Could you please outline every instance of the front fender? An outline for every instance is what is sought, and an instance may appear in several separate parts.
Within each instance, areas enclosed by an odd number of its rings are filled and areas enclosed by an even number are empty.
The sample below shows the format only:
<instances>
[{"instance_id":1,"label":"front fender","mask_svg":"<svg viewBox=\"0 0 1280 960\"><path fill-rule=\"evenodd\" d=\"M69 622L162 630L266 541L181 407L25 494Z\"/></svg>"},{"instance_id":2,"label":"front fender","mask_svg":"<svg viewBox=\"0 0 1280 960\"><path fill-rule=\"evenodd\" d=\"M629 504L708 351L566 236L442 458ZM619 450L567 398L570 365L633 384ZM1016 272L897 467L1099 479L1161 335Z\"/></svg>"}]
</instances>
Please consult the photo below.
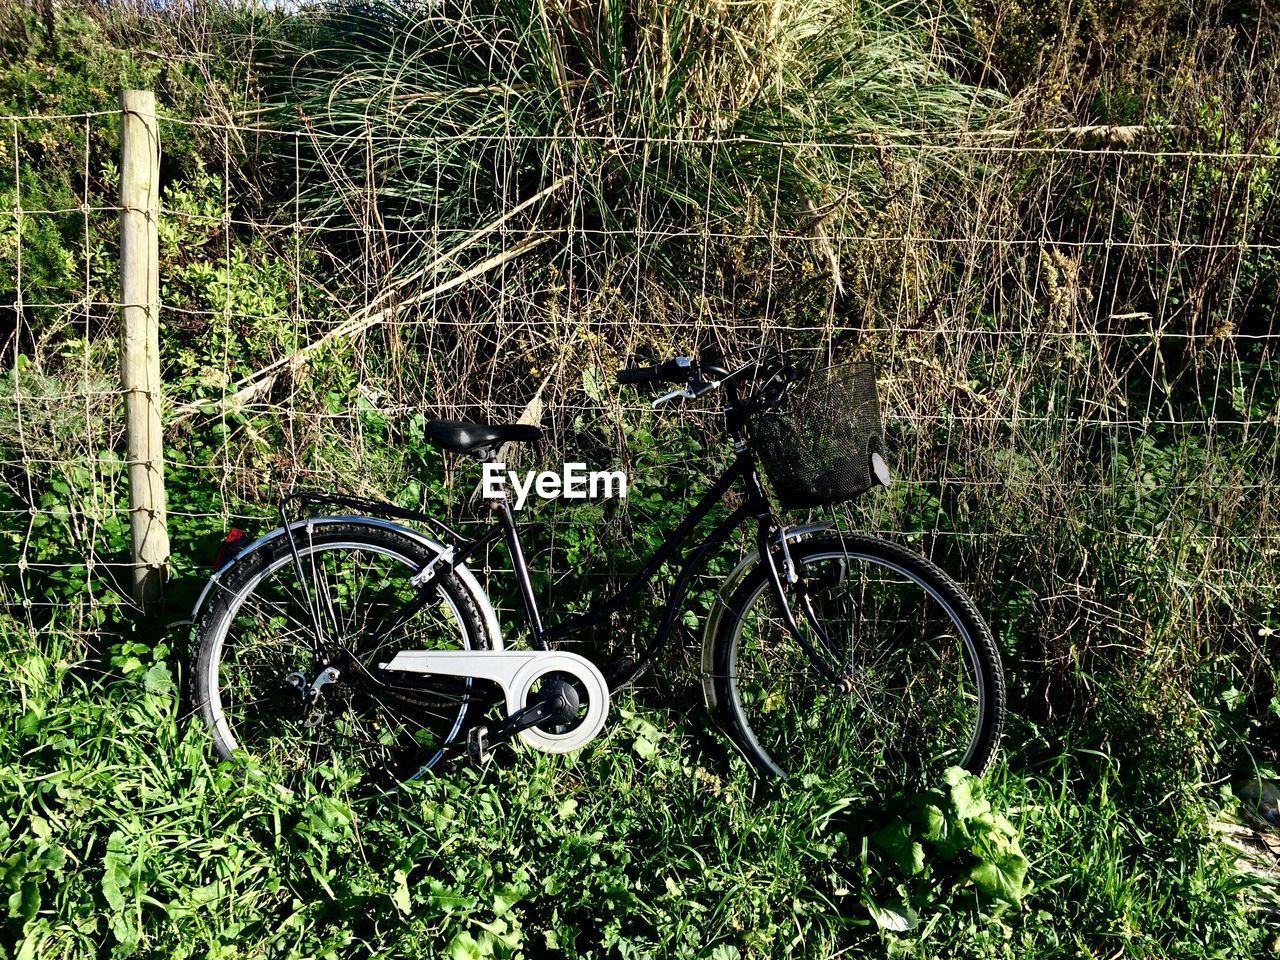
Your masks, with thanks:
<instances>
[{"instance_id":1,"label":"front fender","mask_svg":"<svg viewBox=\"0 0 1280 960\"><path fill-rule=\"evenodd\" d=\"M411 539L439 555L447 550L446 545L413 529L378 518L361 516L337 515L295 521L289 525L288 530L305 531L325 524L340 524L348 526L363 526L393 531ZM497 615L487 595L474 575L465 565L454 566L454 572L480 612L493 650L503 649L502 635ZM287 532L286 528L280 527L255 540L216 570L200 594L193 610L192 622L198 624L203 610L211 593L218 585L221 579L239 560L285 536Z\"/></svg>"},{"instance_id":2,"label":"front fender","mask_svg":"<svg viewBox=\"0 0 1280 960\"><path fill-rule=\"evenodd\" d=\"M701 676L705 702L709 710L715 712L717 705L713 676L715 639L719 631L723 616L730 600L740 584L761 559L758 550L753 550L743 558L727 577L718 591L704 627L701 652ZM839 529L834 521L807 524L792 528L784 528L782 533L788 543L816 533L827 532Z\"/></svg>"}]
</instances>

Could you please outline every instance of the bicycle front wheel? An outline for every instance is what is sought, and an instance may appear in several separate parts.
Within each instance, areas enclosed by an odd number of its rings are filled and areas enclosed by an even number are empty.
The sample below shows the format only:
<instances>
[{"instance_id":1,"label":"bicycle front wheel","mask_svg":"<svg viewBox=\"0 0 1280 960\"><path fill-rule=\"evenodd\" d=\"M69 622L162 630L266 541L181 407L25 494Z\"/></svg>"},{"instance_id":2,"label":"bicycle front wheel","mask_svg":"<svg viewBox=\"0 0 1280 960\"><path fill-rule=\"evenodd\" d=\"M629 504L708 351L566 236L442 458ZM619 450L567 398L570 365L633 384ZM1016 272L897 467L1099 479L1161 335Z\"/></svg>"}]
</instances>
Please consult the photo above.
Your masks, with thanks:
<instances>
[{"instance_id":1,"label":"bicycle front wheel","mask_svg":"<svg viewBox=\"0 0 1280 960\"><path fill-rule=\"evenodd\" d=\"M862 537L833 536L799 542L789 547L800 581L787 587L788 602L804 634L804 643L787 627L765 570L758 566L733 593L715 639L712 659L717 703L730 736L759 770L784 778L812 775L843 778L852 789L905 788L936 785L946 767L958 765L980 774L988 767L998 742L1005 709L1004 675L990 630L961 588L933 563L893 543ZM815 632L804 610L803 594L808 595L812 617L823 629Z\"/></svg>"}]
</instances>

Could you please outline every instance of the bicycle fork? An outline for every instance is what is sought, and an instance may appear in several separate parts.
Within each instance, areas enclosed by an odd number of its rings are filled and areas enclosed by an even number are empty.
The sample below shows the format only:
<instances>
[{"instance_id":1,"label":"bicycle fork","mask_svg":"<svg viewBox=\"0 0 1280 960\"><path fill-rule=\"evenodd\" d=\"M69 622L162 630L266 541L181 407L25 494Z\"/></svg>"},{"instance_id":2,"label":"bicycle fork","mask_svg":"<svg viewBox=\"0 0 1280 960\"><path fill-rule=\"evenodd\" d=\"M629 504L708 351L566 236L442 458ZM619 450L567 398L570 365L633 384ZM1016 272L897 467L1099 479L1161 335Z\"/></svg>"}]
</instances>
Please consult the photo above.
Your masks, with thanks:
<instances>
[{"instance_id":1,"label":"bicycle fork","mask_svg":"<svg viewBox=\"0 0 1280 960\"><path fill-rule=\"evenodd\" d=\"M820 654L799 622L788 598L786 586L792 585L805 621L822 646L839 662L840 653L817 616L803 572L799 570L791 555L785 531L775 525L770 517L762 517L759 522L757 537L757 548L787 628L822 675L835 686L844 689L849 681L833 669ZM775 531L780 534L777 538L782 561L782 570L775 559L771 544Z\"/></svg>"}]
</instances>

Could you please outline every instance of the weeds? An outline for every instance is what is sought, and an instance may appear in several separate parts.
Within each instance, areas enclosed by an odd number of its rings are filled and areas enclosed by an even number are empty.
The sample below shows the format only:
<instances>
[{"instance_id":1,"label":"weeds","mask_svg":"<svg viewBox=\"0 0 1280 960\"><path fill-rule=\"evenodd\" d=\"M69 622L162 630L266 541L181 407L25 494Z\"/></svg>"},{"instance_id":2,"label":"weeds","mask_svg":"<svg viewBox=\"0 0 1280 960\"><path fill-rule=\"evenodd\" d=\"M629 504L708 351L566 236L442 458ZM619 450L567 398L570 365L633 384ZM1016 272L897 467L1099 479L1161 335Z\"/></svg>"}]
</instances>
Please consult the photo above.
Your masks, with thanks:
<instances>
[{"instance_id":1,"label":"weeds","mask_svg":"<svg viewBox=\"0 0 1280 960\"><path fill-rule=\"evenodd\" d=\"M629 469L629 501L527 516L538 589L554 610L577 608L628 571L727 451L705 438L712 413L659 419L609 381L627 357L775 341L880 365L897 487L851 506L851 523L912 542L966 582L1000 637L1019 727L981 797L967 781L885 807L821 782L781 793L749 778L698 719L688 634L603 741L574 761L523 756L375 799L336 770L289 790L213 765L175 697L181 657L149 627L130 624L115 575L127 558L113 368L112 122L6 120L1 145L0 293L10 368L0 388L4 642L0 791L10 829L0 848L8 955L301 956L828 956L1200 958L1274 953L1275 920L1208 827L1229 803L1220 785L1275 768L1278 733L1276 250L1280 127L1275 21L1236 4L1059 7L981 2L959 18L900 4L357 4L309 8L303 17L233 7L92 12L52 5L60 47L26 6L5 8L0 100L12 115L111 110L118 84L156 83L166 106L162 262L169 455L174 610L185 610L227 525L265 529L280 491L331 486L464 520L475 476L422 442L425 416L542 417L550 440L535 456ZM542 245L442 297L420 298L433 282L530 239ZM387 305L381 322L289 359L371 304ZM621 654L646 634L644 609L594 639ZM272 363L278 370L248 402L227 402L228 386ZM695 629L729 557L717 558L683 623Z\"/></svg>"},{"instance_id":2,"label":"weeds","mask_svg":"<svg viewBox=\"0 0 1280 960\"><path fill-rule=\"evenodd\" d=\"M21 937L21 956L146 956L317 956L355 953L380 956L641 956L704 957L825 956L840 947L946 952L964 928L1006 930L1005 955L1029 957L1052 939L1065 951L1090 949L1133 927L1132 957L1159 943L1192 957L1191 945L1247 951L1257 935L1244 918L1223 922L1241 884L1224 859L1202 844L1202 820L1192 820L1173 844L1126 824L1110 793L1114 772L1082 791L1074 757L1026 779L996 776L986 800L982 784L955 771L944 788L885 813L817 782L778 789L753 779L742 763L707 752L707 733L690 728L675 714L636 709L624 699L606 736L575 758L515 755L482 769L465 765L392 794L372 795L337 769L324 769L286 789L270 771L212 765L203 735L183 720L166 649L128 641L115 649L106 674L75 658L75 642L52 630L39 643L6 620L2 730L15 749L0 769L9 833L0 849L4 890L10 897L8 938ZM1185 863L1177 887L1152 889L1144 873L1176 851ZM990 931L956 948L978 957ZM1019 844L1025 844L1035 866L1029 875Z\"/></svg>"}]
</instances>

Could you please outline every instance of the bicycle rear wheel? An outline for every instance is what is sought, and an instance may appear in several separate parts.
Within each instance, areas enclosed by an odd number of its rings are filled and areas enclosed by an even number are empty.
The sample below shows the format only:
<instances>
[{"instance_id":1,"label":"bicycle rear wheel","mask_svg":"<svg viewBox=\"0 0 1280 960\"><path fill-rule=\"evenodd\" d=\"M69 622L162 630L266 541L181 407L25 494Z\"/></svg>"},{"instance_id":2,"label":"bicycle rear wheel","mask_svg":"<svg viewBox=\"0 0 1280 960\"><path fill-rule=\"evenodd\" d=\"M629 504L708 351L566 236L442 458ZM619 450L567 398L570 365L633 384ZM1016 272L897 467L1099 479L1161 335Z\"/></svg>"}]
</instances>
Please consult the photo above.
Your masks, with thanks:
<instances>
[{"instance_id":1,"label":"bicycle rear wheel","mask_svg":"<svg viewBox=\"0 0 1280 960\"><path fill-rule=\"evenodd\" d=\"M446 577L434 599L406 617L418 591L411 578L436 555L428 546L394 529L341 521L315 524L294 534L303 575L284 536L237 560L218 580L215 595L197 627L197 652L193 668L195 705L207 724L219 755L229 760L246 754L292 774L333 759L360 775L404 780L431 768L463 730L470 710L476 710L471 682L440 678L439 686L412 690L383 688L346 665L335 680L322 686L312 708L305 707L303 695L341 649L368 667L386 662L402 649L482 649L492 645L473 600L454 574Z\"/></svg>"},{"instance_id":2,"label":"bicycle rear wheel","mask_svg":"<svg viewBox=\"0 0 1280 960\"><path fill-rule=\"evenodd\" d=\"M1004 677L990 630L961 588L931 562L892 543L868 538L834 536L800 542L789 547L801 583L787 586L788 602L814 650L809 653L784 624L773 589L762 566L750 573L731 596L712 651L717 705L731 737L757 769L784 778L811 775L845 778L855 790L936 785L946 767L958 765L980 774L989 765L998 742L1005 709ZM830 643L824 645L809 626L799 595L803 584Z\"/></svg>"}]
</instances>

